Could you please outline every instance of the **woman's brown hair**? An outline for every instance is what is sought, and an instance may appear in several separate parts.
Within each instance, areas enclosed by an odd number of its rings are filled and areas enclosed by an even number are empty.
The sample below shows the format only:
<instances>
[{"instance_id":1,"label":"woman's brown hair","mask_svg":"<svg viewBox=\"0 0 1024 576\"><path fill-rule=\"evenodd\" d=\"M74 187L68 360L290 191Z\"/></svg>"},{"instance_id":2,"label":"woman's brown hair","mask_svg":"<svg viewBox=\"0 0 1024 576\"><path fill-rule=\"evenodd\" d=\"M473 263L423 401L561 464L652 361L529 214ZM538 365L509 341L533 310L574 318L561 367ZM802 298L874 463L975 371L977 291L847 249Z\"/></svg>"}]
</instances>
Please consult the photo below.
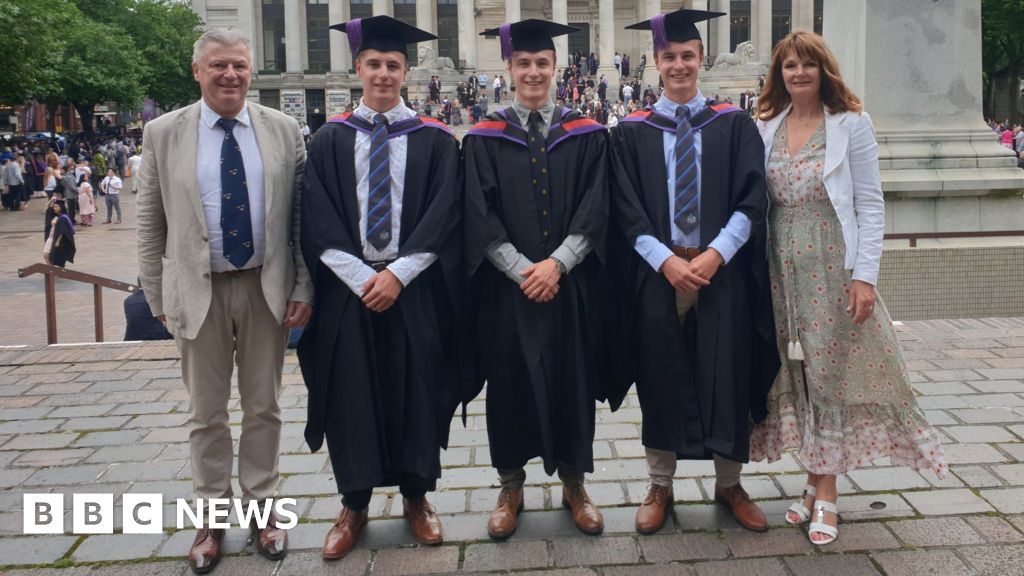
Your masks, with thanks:
<instances>
[{"instance_id":1,"label":"woman's brown hair","mask_svg":"<svg viewBox=\"0 0 1024 576\"><path fill-rule=\"evenodd\" d=\"M821 36L812 32L800 30L789 34L777 44L773 51L769 71L761 95L758 100L758 118L767 121L781 114L790 103L791 99L782 79L782 63L791 53L801 60L815 62L820 69L821 85L821 100L830 113L853 112L860 112L864 109L861 101L846 85L840 76L838 63Z\"/></svg>"}]
</instances>

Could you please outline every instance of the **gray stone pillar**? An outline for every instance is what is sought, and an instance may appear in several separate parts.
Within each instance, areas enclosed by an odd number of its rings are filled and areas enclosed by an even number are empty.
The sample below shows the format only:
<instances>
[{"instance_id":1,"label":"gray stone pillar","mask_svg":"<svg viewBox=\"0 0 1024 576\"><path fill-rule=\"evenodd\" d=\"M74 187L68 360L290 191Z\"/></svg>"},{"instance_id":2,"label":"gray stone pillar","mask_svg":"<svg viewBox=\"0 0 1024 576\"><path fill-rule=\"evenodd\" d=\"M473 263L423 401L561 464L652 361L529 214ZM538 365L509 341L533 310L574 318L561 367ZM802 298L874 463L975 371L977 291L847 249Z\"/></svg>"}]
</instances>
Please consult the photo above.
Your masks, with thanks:
<instances>
[{"instance_id":1,"label":"gray stone pillar","mask_svg":"<svg viewBox=\"0 0 1024 576\"><path fill-rule=\"evenodd\" d=\"M423 30L437 35L436 4L436 0L417 0L416 5L416 26ZM438 47L437 40L418 44L430 47L435 55L437 55Z\"/></svg>"},{"instance_id":2,"label":"gray stone pillar","mask_svg":"<svg viewBox=\"0 0 1024 576\"><path fill-rule=\"evenodd\" d=\"M302 73L302 48L301 43L302 33L301 31L302 21L299 16L299 0L284 0L285 29L286 69L288 73Z\"/></svg>"},{"instance_id":3,"label":"gray stone pillar","mask_svg":"<svg viewBox=\"0 0 1024 576\"><path fill-rule=\"evenodd\" d=\"M642 78L641 95L647 85L657 88L658 84L658 75L654 60L653 38L651 32L644 32L644 52L647 56L647 64ZM644 17L649 19L661 13L661 0L645 0L645 10ZM631 55L630 68L630 74L633 75L640 62L640 57L638 54L635 60Z\"/></svg>"},{"instance_id":4,"label":"gray stone pillar","mask_svg":"<svg viewBox=\"0 0 1024 576\"><path fill-rule=\"evenodd\" d=\"M711 53L714 57L720 54L729 53L733 52L734 48L731 43L731 29L730 0L715 0L713 10L727 14L713 20L712 19L711 24L714 28L714 46Z\"/></svg>"},{"instance_id":5,"label":"gray stone pillar","mask_svg":"<svg viewBox=\"0 0 1024 576\"><path fill-rule=\"evenodd\" d=\"M374 16L381 15L394 16L393 4L393 0L373 0L372 6L373 14Z\"/></svg>"},{"instance_id":6,"label":"gray stone pillar","mask_svg":"<svg viewBox=\"0 0 1024 576\"><path fill-rule=\"evenodd\" d=\"M802 30L814 32L814 0L793 0L792 5L792 20L791 31Z\"/></svg>"},{"instance_id":7,"label":"gray stone pillar","mask_svg":"<svg viewBox=\"0 0 1024 576\"><path fill-rule=\"evenodd\" d=\"M614 65L615 39L614 0L599 0L599 35L600 39L598 55L599 62L598 79L602 74L608 82L607 96L610 101L616 100L619 86L619 75ZM650 64L653 64L653 55Z\"/></svg>"},{"instance_id":8,"label":"gray stone pillar","mask_svg":"<svg viewBox=\"0 0 1024 576\"><path fill-rule=\"evenodd\" d=\"M556 68L561 68L565 66L568 61L568 35L562 35L553 39L556 52ZM553 0L552 5L552 21L564 24L568 24L567 0Z\"/></svg>"},{"instance_id":9,"label":"gray stone pillar","mask_svg":"<svg viewBox=\"0 0 1024 576\"><path fill-rule=\"evenodd\" d=\"M882 183L887 198L886 232L937 232L1024 229L1024 171L1018 169L1012 151L1000 146L982 118L981 0L825 0L823 34L839 61L844 81L861 97L877 131Z\"/></svg>"},{"instance_id":10,"label":"gray stone pillar","mask_svg":"<svg viewBox=\"0 0 1024 576\"><path fill-rule=\"evenodd\" d=\"M336 73L346 73L352 66L350 50L346 34L331 29L328 33L330 51L330 71ZM328 19L330 25L348 21L350 12L350 5L348 0L330 0L328 7Z\"/></svg>"},{"instance_id":11,"label":"gray stone pillar","mask_svg":"<svg viewBox=\"0 0 1024 576\"><path fill-rule=\"evenodd\" d=\"M521 0L503 0L505 5L505 23L511 23L517 22L523 18L521 18Z\"/></svg>"},{"instance_id":12,"label":"gray stone pillar","mask_svg":"<svg viewBox=\"0 0 1024 576\"><path fill-rule=\"evenodd\" d=\"M458 20L460 25L458 26L459 42L459 58L464 64L466 70L475 70L477 51L476 45L477 33L474 9L474 0L458 0Z\"/></svg>"},{"instance_id":13,"label":"gray stone pillar","mask_svg":"<svg viewBox=\"0 0 1024 576\"><path fill-rule=\"evenodd\" d=\"M766 66L770 61L771 51L773 47L772 40L772 0L758 0L751 3L751 40L756 52L757 61Z\"/></svg>"}]
</instances>

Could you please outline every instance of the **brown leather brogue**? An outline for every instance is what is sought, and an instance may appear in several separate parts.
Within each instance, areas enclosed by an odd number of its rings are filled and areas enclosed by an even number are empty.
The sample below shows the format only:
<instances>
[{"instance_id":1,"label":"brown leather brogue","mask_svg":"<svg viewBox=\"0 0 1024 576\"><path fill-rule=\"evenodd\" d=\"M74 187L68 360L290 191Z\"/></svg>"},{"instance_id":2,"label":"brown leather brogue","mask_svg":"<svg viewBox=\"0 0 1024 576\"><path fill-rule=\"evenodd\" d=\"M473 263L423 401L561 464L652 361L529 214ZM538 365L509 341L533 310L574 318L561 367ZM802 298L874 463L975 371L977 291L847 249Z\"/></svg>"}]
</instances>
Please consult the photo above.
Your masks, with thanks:
<instances>
[{"instance_id":1,"label":"brown leather brogue","mask_svg":"<svg viewBox=\"0 0 1024 576\"><path fill-rule=\"evenodd\" d=\"M195 574L206 574L215 568L222 556L222 542L225 535L225 529L213 529L205 527L199 529L188 553L188 559L190 567Z\"/></svg>"},{"instance_id":2,"label":"brown leather brogue","mask_svg":"<svg viewBox=\"0 0 1024 576\"><path fill-rule=\"evenodd\" d=\"M636 514L636 530L643 534L653 534L662 528L668 516L668 512L673 505L674 495L672 487L663 486L652 483L643 501Z\"/></svg>"},{"instance_id":3,"label":"brown leather brogue","mask_svg":"<svg viewBox=\"0 0 1024 576\"><path fill-rule=\"evenodd\" d=\"M436 513L435 508L424 497L413 500L403 497L404 517L408 522L415 540L421 544L428 545L437 545L443 543L443 530L441 522Z\"/></svg>"},{"instance_id":4,"label":"brown leather brogue","mask_svg":"<svg viewBox=\"0 0 1024 576\"><path fill-rule=\"evenodd\" d=\"M516 531L518 524L518 515L523 509L523 495L522 488L518 490L503 488L499 495L497 505L490 515L487 529L490 537L500 539L509 537Z\"/></svg>"},{"instance_id":5,"label":"brown leather brogue","mask_svg":"<svg viewBox=\"0 0 1024 576\"><path fill-rule=\"evenodd\" d=\"M250 524L250 528L253 542L259 554L270 560L278 560L282 558L287 554L288 540L287 531L279 527L280 519L274 512L271 512L265 528L261 529L253 522Z\"/></svg>"},{"instance_id":6,"label":"brown leather brogue","mask_svg":"<svg viewBox=\"0 0 1024 576\"><path fill-rule=\"evenodd\" d=\"M760 509L750 498L741 485L737 485L730 488L722 488L716 485L715 490L715 500L721 504L729 507L738 523L746 529L757 532L764 532L768 530L768 523L766 517Z\"/></svg>"},{"instance_id":7,"label":"brown leather brogue","mask_svg":"<svg viewBox=\"0 0 1024 576\"><path fill-rule=\"evenodd\" d=\"M604 527L603 516L597 506L592 503L582 483L563 485L563 506L570 509L576 526L584 533L593 535L600 534Z\"/></svg>"},{"instance_id":8,"label":"brown leather brogue","mask_svg":"<svg viewBox=\"0 0 1024 576\"><path fill-rule=\"evenodd\" d=\"M363 528L368 524L368 510L357 512L343 506L341 511L335 523L329 531L325 539L322 555L325 560L334 560L344 558L354 547Z\"/></svg>"}]
</instances>

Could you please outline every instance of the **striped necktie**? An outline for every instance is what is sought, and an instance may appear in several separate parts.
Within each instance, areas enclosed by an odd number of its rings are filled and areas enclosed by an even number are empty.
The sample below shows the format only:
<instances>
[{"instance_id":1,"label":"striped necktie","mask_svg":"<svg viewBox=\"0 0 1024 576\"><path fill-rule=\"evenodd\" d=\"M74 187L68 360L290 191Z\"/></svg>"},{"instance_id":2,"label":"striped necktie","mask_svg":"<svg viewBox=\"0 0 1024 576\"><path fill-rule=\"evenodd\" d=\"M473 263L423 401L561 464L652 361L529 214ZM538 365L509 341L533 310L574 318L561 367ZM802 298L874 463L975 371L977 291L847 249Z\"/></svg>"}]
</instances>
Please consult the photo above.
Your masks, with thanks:
<instances>
[{"instance_id":1,"label":"striped necktie","mask_svg":"<svg viewBox=\"0 0 1024 576\"><path fill-rule=\"evenodd\" d=\"M388 120L384 114L375 114L373 121L374 126L370 141L369 176L369 188L366 238L375 249L384 251L391 239L391 198Z\"/></svg>"},{"instance_id":2,"label":"striped necktie","mask_svg":"<svg viewBox=\"0 0 1024 576\"><path fill-rule=\"evenodd\" d=\"M233 134L233 129L237 123L236 119L219 118L216 124L224 130L224 139L222 143L220 163L221 183L221 218L220 223L223 234L223 256L235 267L241 269L250 260L254 253L253 234L245 170L240 148Z\"/></svg>"},{"instance_id":3,"label":"striped necktie","mask_svg":"<svg viewBox=\"0 0 1024 576\"><path fill-rule=\"evenodd\" d=\"M674 203L675 211L673 220L677 227L688 235L698 228L699 200L697 181L697 159L694 141L694 131L689 121L690 111L688 107L682 106L677 108L676 115L677 126L675 148L675 191Z\"/></svg>"}]
</instances>

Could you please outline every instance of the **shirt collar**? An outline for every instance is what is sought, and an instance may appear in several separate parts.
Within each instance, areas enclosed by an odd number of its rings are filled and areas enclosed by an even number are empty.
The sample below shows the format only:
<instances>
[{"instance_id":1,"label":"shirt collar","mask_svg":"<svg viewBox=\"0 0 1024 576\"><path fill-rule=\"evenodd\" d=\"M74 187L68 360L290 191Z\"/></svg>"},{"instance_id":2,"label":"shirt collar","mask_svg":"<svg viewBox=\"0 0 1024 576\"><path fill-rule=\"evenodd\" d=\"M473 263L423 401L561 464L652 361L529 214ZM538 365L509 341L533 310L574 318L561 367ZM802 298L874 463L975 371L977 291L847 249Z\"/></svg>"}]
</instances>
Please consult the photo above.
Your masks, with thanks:
<instances>
[{"instance_id":1,"label":"shirt collar","mask_svg":"<svg viewBox=\"0 0 1024 576\"><path fill-rule=\"evenodd\" d=\"M691 117L706 106L706 99L698 89L693 99L684 104L675 102L671 100L663 93L654 106L655 111L670 118L675 118L676 114L676 109L680 106L685 106L690 110Z\"/></svg>"},{"instance_id":2,"label":"shirt collar","mask_svg":"<svg viewBox=\"0 0 1024 576\"><path fill-rule=\"evenodd\" d=\"M526 108L517 98L512 103L511 107L518 117L522 126L527 128L529 116L533 110ZM545 125L545 127L550 126L554 110L554 103L549 99L541 108L537 110L540 114Z\"/></svg>"},{"instance_id":3,"label":"shirt collar","mask_svg":"<svg viewBox=\"0 0 1024 576\"><path fill-rule=\"evenodd\" d=\"M383 113L388 120L389 124L393 124L399 121L415 116L415 112L406 106L404 100L400 99L398 104L391 109L384 112ZM374 110L366 105L362 98L358 107L354 110L354 114L364 119L372 124L374 118L379 112Z\"/></svg>"},{"instance_id":4,"label":"shirt collar","mask_svg":"<svg viewBox=\"0 0 1024 576\"><path fill-rule=\"evenodd\" d=\"M214 111L209 106L203 99L200 99L200 110L202 123L209 128L214 128L221 116ZM241 110L234 118L240 124L247 127L251 125L247 102L244 102Z\"/></svg>"}]
</instances>

